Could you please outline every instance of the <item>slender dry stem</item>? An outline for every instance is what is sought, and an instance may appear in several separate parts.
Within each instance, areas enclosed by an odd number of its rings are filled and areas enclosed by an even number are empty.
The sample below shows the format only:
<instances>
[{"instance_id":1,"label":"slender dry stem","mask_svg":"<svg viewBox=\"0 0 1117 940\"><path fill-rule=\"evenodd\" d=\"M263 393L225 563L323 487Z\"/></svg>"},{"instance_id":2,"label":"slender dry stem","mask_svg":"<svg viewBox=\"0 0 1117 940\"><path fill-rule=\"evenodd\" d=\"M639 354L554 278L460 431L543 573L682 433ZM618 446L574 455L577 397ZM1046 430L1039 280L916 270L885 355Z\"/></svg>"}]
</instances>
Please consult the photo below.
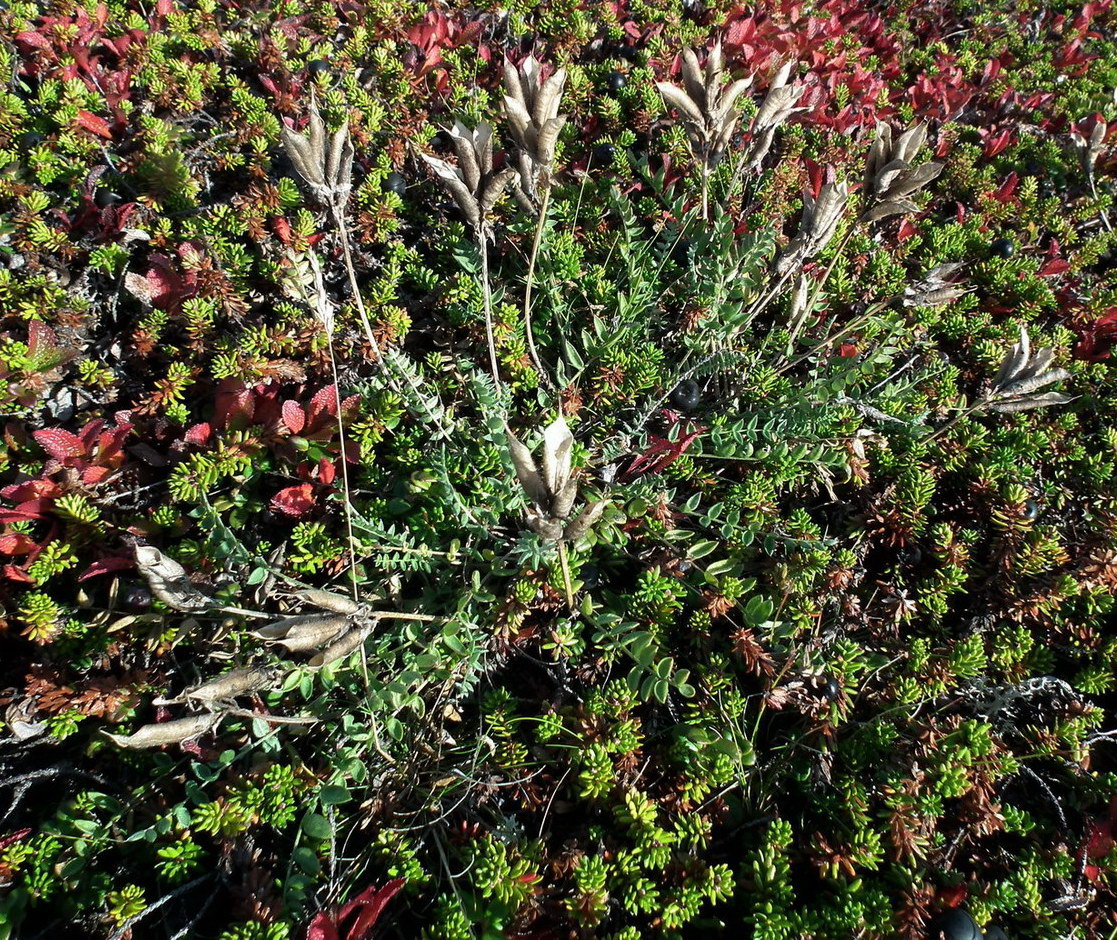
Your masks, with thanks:
<instances>
[{"instance_id":1,"label":"slender dry stem","mask_svg":"<svg viewBox=\"0 0 1117 940\"><path fill-rule=\"evenodd\" d=\"M343 408L332 333L328 337L328 350L337 406L337 422L340 446L340 459L344 493L345 516L350 560L350 576L353 601L359 601L356 544L353 532L352 518L351 489L348 474L346 456L346 440L344 428Z\"/></svg>"},{"instance_id":2,"label":"slender dry stem","mask_svg":"<svg viewBox=\"0 0 1117 940\"><path fill-rule=\"evenodd\" d=\"M531 305L534 273L547 216L551 188L549 184L542 186L539 214L527 270L524 305L525 333L529 355L535 368L546 386L551 389L552 384L541 363L534 340Z\"/></svg>"},{"instance_id":3,"label":"slender dry stem","mask_svg":"<svg viewBox=\"0 0 1117 940\"><path fill-rule=\"evenodd\" d=\"M481 263L481 268L486 334L490 363L490 368L495 386L499 389L501 384L499 374L499 365L496 351L492 310L491 290L485 233L482 225L475 228L475 235Z\"/></svg>"}]
</instances>

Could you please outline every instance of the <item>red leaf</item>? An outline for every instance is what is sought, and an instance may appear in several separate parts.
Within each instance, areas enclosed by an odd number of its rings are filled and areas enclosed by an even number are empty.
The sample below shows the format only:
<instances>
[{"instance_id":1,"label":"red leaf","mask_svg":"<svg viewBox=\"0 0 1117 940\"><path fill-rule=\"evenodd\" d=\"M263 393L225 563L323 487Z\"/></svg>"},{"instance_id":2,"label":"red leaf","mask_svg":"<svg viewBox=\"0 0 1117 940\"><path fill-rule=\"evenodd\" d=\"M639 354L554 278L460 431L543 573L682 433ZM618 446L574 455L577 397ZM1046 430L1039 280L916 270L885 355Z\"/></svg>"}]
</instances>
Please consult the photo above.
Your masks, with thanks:
<instances>
[{"instance_id":1,"label":"red leaf","mask_svg":"<svg viewBox=\"0 0 1117 940\"><path fill-rule=\"evenodd\" d=\"M336 467L332 462L323 457L319 460L318 473L318 480L323 484L329 485L333 483L337 475Z\"/></svg>"},{"instance_id":2,"label":"red leaf","mask_svg":"<svg viewBox=\"0 0 1117 940\"><path fill-rule=\"evenodd\" d=\"M285 401L282 406L282 418L287 427L293 434L297 434L302 431L306 424L306 417L305 413L300 405L293 401Z\"/></svg>"},{"instance_id":3,"label":"red leaf","mask_svg":"<svg viewBox=\"0 0 1117 940\"><path fill-rule=\"evenodd\" d=\"M78 581L84 581L94 577L118 571L131 569L135 567L135 560L129 556L113 556L95 562L85 569L78 577Z\"/></svg>"},{"instance_id":4,"label":"red leaf","mask_svg":"<svg viewBox=\"0 0 1117 940\"><path fill-rule=\"evenodd\" d=\"M187 442L193 444L200 446L206 445L212 437L212 428L209 423L203 422L193 426L186 431L184 437Z\"/></svg>"},{"instance_id":5,"label":"red leaf","mask_svg":"<svg viewBox=\"0 0 1117 940\"><path fill-rule=\"evenodd\" d=\"M59 461L86 455L86 449L81 439L71 432L61 429L46 429L34 432L33 437L46 452Z\"/></svg>"},{"instance_id":6,"label":"red leaf","mask_svg":"<svg viewBox=\"0 0 1117 940\"><path fill-rule=\"evenodd\" d=\"M283 489L273 497L271 502L272 508L284 514L297 518L302 517L314 509L316 504L314 486L307 483Z\"/></svg>"},{"instance_id":7,"label":"red leaf","mask_svg":"<svg viewBox=\"0 0 1117 940\"><path fill-rule=\"evenodd\" d=\"M90 132L107 140L111 140L113 135L110 126L104 119L85 110L80 110L77 115L77 124Z\"/></svg>"},{"instance_id":8,"label":"red leaf","mask_svg":"<svg viewBox=\"0 0 1117 940\"><path fill-rule=\"evenodd\" d=\"M1087 857L1093 859L1102 858L1109 854L1116 844L1113 832L1113 825L1109 820L1091 822L1084 847Z\"/></svg>"},{"instance_id":9,"label":"red leaf","mask_svg":"<svg viewBox=\"0 0 1117 940\"><path fill-rule=\"evenodd\" d=\"M346 940L365 940L386 906L405 884L405 879L393 879L381 888L370 887L356 898L342 908L336 920L339 924L355 910L359 911L346 935Z\"/></svg>"},{"instance_id":10,"label":"red leaf","mask_svg":"<svg viewBox=\"0 0 1117 940\"><path fill-rule=\"evenodd\" d=\"M27 553L36 547L36 543L27 535L23 533L8 533L0 536L0 553L13 556Z\"/></svg>"},{"instance_id":11,"label":"red leaf","mask_svg":"<svg viewBox=\"0 0 1117 940\"><path fill-rule=\"evenodd\" d=\"M113 472L111 467L97 466L92 466L85 469L82 473L82 482L87 485L94 485L101 482Z\"/></svg>"},{"instance_id":12,"label":"red leaf","mask_svg":"<svg viewBox=\"0 0 1117 940\"><path fill-rule=\"evenodd\" d=\"M36 584L35 580L27 574L28 573L18 566L9 564L3 567L3 574L6 579L19 583Z\"/></svg>"},{"instance_id":13,"label":"red leaf","mask_svg":"<svg viewBox=\"0 0 1117 940\"><path fill-rule=\"evenodd\" d=\"M336 926L329 912L322 911L315 915L308 927L307 934L307 940L340 940Z\"/></svg>"},{"instance_id":14,"label":"red leaf","mask_svg":"<svg viewBox=\"0 0 1117 940\"><path fill-rule=\"evenodd\" d=\"M15 843L21 840L31 833L31 828L25 828L16 831L6 836L0 837L0 851Z\"/></svg>"}]
</instances>

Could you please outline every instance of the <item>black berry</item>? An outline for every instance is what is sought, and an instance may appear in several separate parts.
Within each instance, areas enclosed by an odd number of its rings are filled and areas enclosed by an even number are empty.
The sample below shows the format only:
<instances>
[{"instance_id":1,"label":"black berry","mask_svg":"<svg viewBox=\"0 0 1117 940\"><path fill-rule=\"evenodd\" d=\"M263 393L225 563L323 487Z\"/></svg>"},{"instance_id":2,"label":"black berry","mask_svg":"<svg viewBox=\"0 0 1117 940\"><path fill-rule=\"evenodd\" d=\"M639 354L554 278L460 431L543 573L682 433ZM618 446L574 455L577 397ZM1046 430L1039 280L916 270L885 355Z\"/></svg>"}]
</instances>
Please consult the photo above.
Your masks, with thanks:
<instances>
[{"instance_id":1,"label":"black berry","mask_svg":"<svg viewBox=\"0 0 1117 940\"><path fill-rule=\"evenodd\" d=\"M330 70L330 64L324 60L314 60L307 64L307 72L312 77L316 77L325 73Z\"/></svg>"},{"instance_id":2,"label":"black berry","mask_svg":"<svg viewBox=\"0 0 1117 940\"><path fill-rule=\"evenodd\" d=\"M1005 238L1001 238L992 242L990 246L990 252L994 255L1006 259L1012 257L1016 251L1016 246L1012 240Z\"/></svg>"},{"instance_id":3,"label":"black berry","mask_svg":"<svg viewBox=\"0 0 1117 940\"><path fill-rule=\"evenodd\" d=\"M125 590L121 598L123 605L127 608L133 610L145 610L151 607L152 601L152 596L150 591L147 587L140 585L133 585Z\"/></svg>"},{"instance_id":4,"label":"black berry","mask_svg":"<svg viewBox=\"0 0 1117 940\"><path fill-rule=\"evenodd\" d=\"M943 912L934 918L928 926L928 937L932 940L982 940L982 934L977 924L969 913L963 908L955 908Z\"/></svg>"},{"instance_id":5,"label":"black berry","mask_svg":"<svg viewBox=\"0 0 1117 940\"><path fill-rule=\"evenodd\" d=\"M1029 499L1024 503L1023 517L1028 520L1035 520L1039 516L1041 508L1038 502L1033 499Z\"/></svg>"},{"instance_id":6,"label":"black berry","mask_svg":"<svg viewBox=\"0 0 1117 940\"><path fill-rule=\"evenodd\" d=\"M626 87L627 83L627 77L623 72L615 71L609 74L606 81L607 86L610 91L615 93L620 91Z\"/></svg>"},{"instance_id":7,"label":"black berry","mask_svg":"<svg viewBox=\"0 0 1117 940\"><path fill-rule=\"evenodd\" d=\"M692 379L685 379L675 387L670 396L671 403L678 409L684 411L691 411L697 407L701 398L701 389L698 383Z\"/></svg>"},{"instance_id":8,"label":"black berry","mask_svg":"<svg viewBox=\"0 0 1117 940\"><path fill-rule=\"evenodd\" d=\"M123 198L118 194L106 189L97 189L94 200L96 206L101 209L107 208L121 202Z\"/></svg>"},{"instance_id":9,"label":"black berry","mask_svg":"<svg viewBox=\"0 0 1117 940\"><path fill-rule=\"evenodd\" d=\"M689 256L691 244L688 239L679 239L672 249L670 255L671 261L679 267L685 269L689 263Z\"/></svg>"},{"instance_id":10,"label":"black berry","mask_svg":"<svg viewBox=\"0 0 1117 940\"><path fill-rule=\"evenodd\" d=\"M827 676L821 688L822 693L827 700L833 702L838 700L842 693L842 687L836 678L832 676Z\"/></svg>"},{"instance_id":11,"label":"black berry","mask_svg":"<svg viewBox=\"0 0 1117 940\"><path fill-rule=\"evenodd\" d=\"M600 581L600 573L598 568L593 565L584 565L579 572L579 578L582 582L585 589L591 589L597 586Z\"/></svg>"},{"instance_id":12,"label":"black berry","mask_svg":"<svg viewBox=\"0 0 1117 940\"><path fill-rule=\"evenodd\" d=\"M599 167L607 166L612 163L617 151L615 146L609 143L603 143L594 147L592 154L592 164Z\"/></svg>"},{"instance_id":13,"label":"black berry","mask_svg":"<svg viewBox=\"0 0 1117 940\"><path fill-rule=\"evenodd\" d=\"M404 195L406 188L406 178L400 172L392 171L384 178L383 185L384 190L400 196Z\"/></svg>"},{"instance_id":14,"label":"black berry","mask_svg":"<svg viewBox=\"0 0 1117 940\"><path fill-rule=\"evenodd\" d=\"M1007 935L999 926L994 926L985 932L984 936L984 940L1009 940Z\"/></svg>"}]
</instances>

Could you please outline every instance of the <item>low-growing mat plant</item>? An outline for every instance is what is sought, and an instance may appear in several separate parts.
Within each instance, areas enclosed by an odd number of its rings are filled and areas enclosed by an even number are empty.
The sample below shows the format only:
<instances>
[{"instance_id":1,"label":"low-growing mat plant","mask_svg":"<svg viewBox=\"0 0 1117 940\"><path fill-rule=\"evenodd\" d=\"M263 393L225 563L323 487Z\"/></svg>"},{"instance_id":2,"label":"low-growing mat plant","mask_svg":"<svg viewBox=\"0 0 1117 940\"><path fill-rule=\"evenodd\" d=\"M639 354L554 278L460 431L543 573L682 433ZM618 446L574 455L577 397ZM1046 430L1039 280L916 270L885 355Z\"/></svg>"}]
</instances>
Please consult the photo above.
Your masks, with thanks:
<instances>
[{"instance_id":1,"label":"low-growing mat plant","mask_svg":"<svg viewBox=\"0 0 1117 940\"><path fill-rule=\"evenodd\" d=\"M306 940L549 938L1112 937L1117 879L1117 504L1115 188L1117 184L1117 8L1112 4L914 4L900 11L850 3L560 5L520 0L501 10L450 5L67 2L0 9L0 282L0 361L6 405L0 463L0 939L59 936Z\"/></svg>"}]
</instances>

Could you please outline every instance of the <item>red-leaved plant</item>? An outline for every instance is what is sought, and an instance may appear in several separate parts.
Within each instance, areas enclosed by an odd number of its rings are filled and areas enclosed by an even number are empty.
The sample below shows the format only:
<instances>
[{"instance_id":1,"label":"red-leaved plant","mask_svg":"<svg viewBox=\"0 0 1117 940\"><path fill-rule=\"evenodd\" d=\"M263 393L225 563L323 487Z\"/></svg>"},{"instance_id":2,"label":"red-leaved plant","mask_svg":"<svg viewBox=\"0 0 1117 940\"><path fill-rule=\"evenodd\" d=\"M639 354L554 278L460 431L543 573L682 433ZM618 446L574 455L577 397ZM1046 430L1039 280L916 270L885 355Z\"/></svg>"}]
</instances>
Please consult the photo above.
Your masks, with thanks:
<instances>
[{"instance_id":1,"label":"red-leaved plant","mask_svg":"<svg viewBox=\"0 0 1117 940\"><path fill-rule=\"evenodd\" d=\"M336 911L322 911L315 915L308 927L306 940L366 940L386 906L405 884L405 880L401 878L390 881L382 887L371 886L355 898Z\"/></svg>"}]
</instances>

